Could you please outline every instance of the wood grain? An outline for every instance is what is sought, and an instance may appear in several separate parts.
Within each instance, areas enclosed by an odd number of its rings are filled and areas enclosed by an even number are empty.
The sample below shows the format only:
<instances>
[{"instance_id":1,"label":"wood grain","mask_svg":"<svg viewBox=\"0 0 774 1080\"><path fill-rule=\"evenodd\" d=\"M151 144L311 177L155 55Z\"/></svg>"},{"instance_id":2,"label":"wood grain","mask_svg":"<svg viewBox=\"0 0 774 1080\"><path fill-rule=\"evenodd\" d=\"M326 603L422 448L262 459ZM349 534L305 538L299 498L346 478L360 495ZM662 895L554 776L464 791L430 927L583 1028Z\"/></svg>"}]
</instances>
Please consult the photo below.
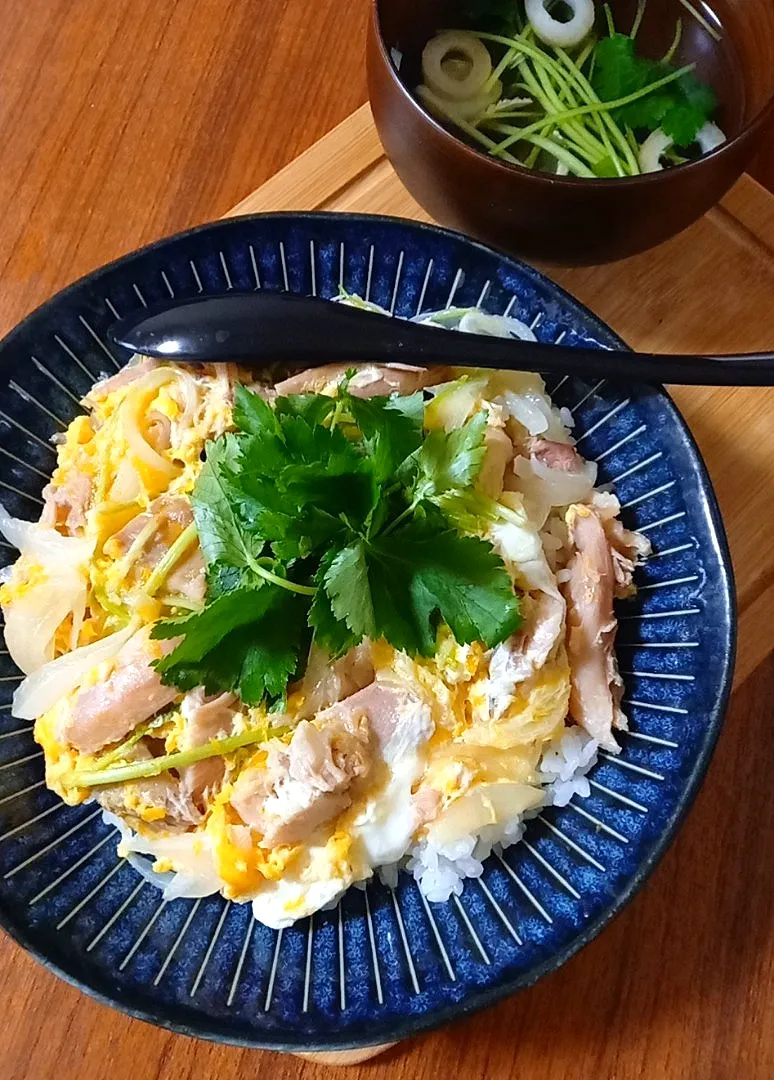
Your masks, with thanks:
<instances>
[{"instance_id":1,"label":"wood grain","mask_svg":"<svg viewBox=\"0 0 774 1080\"><path fill-rule=\"evenodd\" d=\"M0 334L66 282L144 242L225 213L366 99L361 50L368 0L341 5L332 0L200 0L195 4L174 0L4 0L0 22L0 134L4 151L0 178ZM770 1080L774 1073L774 807L770 796L774 751L771 729L774 676L771 591L756 588L754 575L743 591L744 675L755 671L737 692L706 785L675 845L638 898L595 943L540 986L464 1023L397 1047L370 1064L348 1070L357 1080L408 1080L452 1071L471 1080L527 1076L534 1080ZM0 1052L1 1080L208 1080L321 1079L338 1075L319 1064L184 1039L112 1012L56 979L5 938L0 940L0 1012L5 1024ZM617 297L647 305L655 344L666 331L712 343L717 313L751 345L765 339L771 304L766 247L774 248L774 215L744 184L695 238L696 274L712 274L706 229L726 229L746 241L750 263L724 267L719 295L696 302L674 280L669 289L628 292L632 268L622 267L624 289L603 291L596 305L615 325ZM765 499L772 472L759 448L772 423L769 401L762 399L732 439L718 440L701 392L681 400L714 470L724 469L725 516L744 566L752 566L771 542L747 507L749 493ZM366 125L357 139L345 134L337 179L326 204L396 211L384 184L389 172ZM262 192L273 204L307 205L308 177L329 169L327 154L312 150L303 173L284 174ZM740 328L734 306L752 290L761 300L758 320ZM761 157L758 175L774 188L774 151ZM345 180L354 161L358 180L344 192Z\"/></svg>"}]
</instances>

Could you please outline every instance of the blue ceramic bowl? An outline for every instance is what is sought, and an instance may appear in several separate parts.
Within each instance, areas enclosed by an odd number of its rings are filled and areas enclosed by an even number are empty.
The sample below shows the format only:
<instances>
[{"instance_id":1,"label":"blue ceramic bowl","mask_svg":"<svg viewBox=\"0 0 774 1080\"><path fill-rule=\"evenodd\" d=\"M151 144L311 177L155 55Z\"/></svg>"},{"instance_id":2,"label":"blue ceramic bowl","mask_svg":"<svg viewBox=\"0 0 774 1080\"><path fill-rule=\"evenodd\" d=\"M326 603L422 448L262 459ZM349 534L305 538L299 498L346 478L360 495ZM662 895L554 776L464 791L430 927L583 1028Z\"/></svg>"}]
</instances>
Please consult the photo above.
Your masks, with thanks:
<instances>
[{"instance_id":1,"label":"blue ceramic bowl","mask_svg":"<svg viewBox=\"0 0 774 1080\"><path fill-rule=\"evenodd\" d=\"M487 862L484 875L447 904L427 904L406 874L394 892L374 882L364 892L353 888L336 908L279 933L252 921L249 907L212 898L164 903L156 889L116 855L116 835L93 805L67 808L44 786L42 756L29 730L10 716L10 698L20 677L5 652L0 658L0 921L14 938L56 972L95 996L136 1016L190 1034L252 1046L309 1050L381 1043L432 1027L532 984L585 945L632 896L665 850L696 791L717 736L730 686L734 647L733 590L728 552L712 488L693 441L664 391L627 384L589 383L572 376L548 383L556 401L573 409L581 452L599 463L600 482L614 485L626 524L649 535L655 554L638 573L639 597L620 606L619 654L631 727L617 759L603 754L591 775L591 796L531 821L524 842ZM236 218L164 240L83 278L36 311L0 345L0 498L15 516L38 517L41 490L55 462L50 437L65 428L94 379L126 361L105 338L112 321L158 301L263 288L331 297L341 284L405 317L449 304L480 304L493 313L509 310L533 326L541 340L616 346L622 343L596 318L538 272L451 232L389 218L298 213ZM3 563L15 555L4 546Z\"/></svg>"}]
</instances>

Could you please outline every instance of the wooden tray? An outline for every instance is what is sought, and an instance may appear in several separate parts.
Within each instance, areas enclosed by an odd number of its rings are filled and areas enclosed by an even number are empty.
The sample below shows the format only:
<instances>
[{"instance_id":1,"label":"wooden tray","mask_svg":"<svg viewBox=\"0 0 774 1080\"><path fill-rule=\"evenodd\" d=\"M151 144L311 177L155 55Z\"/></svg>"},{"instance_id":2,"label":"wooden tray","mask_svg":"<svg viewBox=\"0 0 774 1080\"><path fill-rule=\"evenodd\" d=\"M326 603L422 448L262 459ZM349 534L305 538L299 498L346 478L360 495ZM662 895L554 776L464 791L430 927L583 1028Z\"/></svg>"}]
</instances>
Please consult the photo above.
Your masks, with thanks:
<instances>
[{"instance_id":1,"label":"wooden tray","mask_svg":"<svg viewBox=\"0 0 774 1080\"><path fill-rule=\"evenodd\" d=\"M603 267L547 270L551 277L589 306L634 347L664 351L709 352L760 350L774 345L774 249L774 196L745 175L718 207L680 236L643 255ZM701 449L715 485L730 542L737 585L739 625L736 684L745 679L774 648L774 502L772 494L774 447L774 388L677 388L671 390ZM298 209L363 212L430 220L398 180L381 146L366 104L237 206L232 214Z\"/></svg>"}]
</instances>

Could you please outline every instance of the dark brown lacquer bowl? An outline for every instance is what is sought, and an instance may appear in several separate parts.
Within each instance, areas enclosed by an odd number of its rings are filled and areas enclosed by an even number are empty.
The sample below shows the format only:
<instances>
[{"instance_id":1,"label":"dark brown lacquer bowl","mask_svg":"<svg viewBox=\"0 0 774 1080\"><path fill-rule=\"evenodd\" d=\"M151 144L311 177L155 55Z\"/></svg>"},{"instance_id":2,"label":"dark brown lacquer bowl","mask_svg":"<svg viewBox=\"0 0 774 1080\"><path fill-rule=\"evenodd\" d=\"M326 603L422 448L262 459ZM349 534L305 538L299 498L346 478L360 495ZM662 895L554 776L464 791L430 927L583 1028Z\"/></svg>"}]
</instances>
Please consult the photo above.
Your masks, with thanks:
<instances>
[{"instance_id":1,"label":"dark brown lacquer bowl","mask_svg":"<svg viewBox=\"0 0 774 1080\"><path fill-rule=\"evenodd\" d=\"M698 76L714 85L719 101L718 121L729 141L709 155L685 165L645 176L616 179L562 178L496 160L449 131L424 111L412 93L421 79L420 57L424 44L439 29L467 25L455 0L373 0L368 46L368 83L375 122L388 157L406 188L437 221L528 258L556 264L588 265L615 260L646 250L683 230L711 208L737 180L764 138L774 135L774 0L712 0L712 5L693 0L693 6L722 31L718 42L678 0L648 0L638 39L646 56L661 57L673 38L677 17L683 20L683 39L675 63L696 63ZM611 0L617 27L631 26L637 0ZM392 62L395 52L401 55L400 75Z\"/></svg>"}]
</instances>

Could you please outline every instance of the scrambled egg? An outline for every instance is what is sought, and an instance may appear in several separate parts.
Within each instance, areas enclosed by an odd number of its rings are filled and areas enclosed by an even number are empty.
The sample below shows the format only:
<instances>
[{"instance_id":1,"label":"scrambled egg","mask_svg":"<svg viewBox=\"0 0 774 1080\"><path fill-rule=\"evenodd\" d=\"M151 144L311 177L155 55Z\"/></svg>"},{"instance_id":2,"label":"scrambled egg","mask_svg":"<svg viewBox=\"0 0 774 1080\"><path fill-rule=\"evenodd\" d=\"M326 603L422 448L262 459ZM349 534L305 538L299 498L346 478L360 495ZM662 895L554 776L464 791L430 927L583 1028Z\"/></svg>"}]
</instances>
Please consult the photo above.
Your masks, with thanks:
<instances>
[{"instance_id":1,"label":"scrambled egg","mask_svg":"<svg viewBox=\"0 0 774 1080\"><path fill-rule=\"evenodd\" d=\"M444 629L435 657L414 659L381 641L372 643L370 657L378 684L410 691L412 703L401 718L413 735L383 747L383 759L346 810L307 843L280 843L264 848L260 833L246 825L231 803L233 777L246 767L258 769L267 763L266 749L251 747L231 756L222 788L205 805L197 828L176 834L164 831L166 808L150 801L140 786L125 785L122 807L138 832L123 834L121 852L151 854L157 872L171 875L166 895L202 895L219 890L230 899L252 902L256 917L272 926L285 926L336 899L352 882L366 880L377 866L400 860L422 829L421 806L448 839L531 809L539 798L539 762L544 749L564 728L570 693L570 673L564 646L559 644L535 675L513 687L507 707L494 719L488 653L480 643L461 645ZM87 478L92 495L82 530L96 545L89 567L89 604L77 624L71 616L56 629L55 654L97 641L134 619L148 625L165 613L161 601L143 591L151 574L115 536L162 493L188 496L200 472L205 441L231 428L230 386L218 375L198 377L163 365L116 389L94 390L88 400L92 414L75 419L60 443L51 489L64 493L75 475ZM62 778L93 760L64 746L59 735L72 696L65 697L35 722L35 737L45 752L47 785L71 805L94 793L65 786ZM480 405L486 379L470 380L457 395L439 394L427 411L427 427L452 428ZM170 754L187 748L187 717L180 708L171 708L152 733ZM38 586L47 571L29 560L0 590L0 603L10 604ZM264 710L238 708L231 731L235 733L268 721ZM79 686L80 692L111 677L114 660L95 667ZM296 690L286 702L290 730L303 713L305 694ZM131 571L134 589L128 596L127 577ZM162 538L169 546L182 531Z\"/></svg>"}]
</instances>

